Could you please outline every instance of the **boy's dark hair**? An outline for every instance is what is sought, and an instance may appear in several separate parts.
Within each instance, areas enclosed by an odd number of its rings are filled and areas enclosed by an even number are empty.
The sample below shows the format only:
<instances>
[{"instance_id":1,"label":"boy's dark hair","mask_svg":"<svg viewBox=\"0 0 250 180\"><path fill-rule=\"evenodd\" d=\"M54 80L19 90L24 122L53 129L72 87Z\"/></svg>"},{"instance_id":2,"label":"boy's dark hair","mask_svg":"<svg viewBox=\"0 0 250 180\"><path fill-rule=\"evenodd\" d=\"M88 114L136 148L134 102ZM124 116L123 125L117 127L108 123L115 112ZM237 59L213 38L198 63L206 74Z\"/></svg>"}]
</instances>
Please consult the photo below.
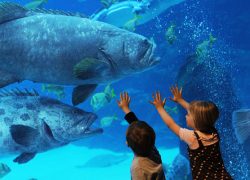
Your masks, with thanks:
<instances>
[{"instance_id":1,"label":"boy's dark hair","mask_svg":"<svg viewBox=\"0 0 250 180\"><path fill-rule=\"evenodd\" d=\"M127 130L126 137L127 143L130 148L131 146L131 148L136 155L144 157L149 156L151 151L155 144L155 133L153 129L147 123L143 121L136 121L131 124L130 125Z\"/></svg>"}]
</instances>

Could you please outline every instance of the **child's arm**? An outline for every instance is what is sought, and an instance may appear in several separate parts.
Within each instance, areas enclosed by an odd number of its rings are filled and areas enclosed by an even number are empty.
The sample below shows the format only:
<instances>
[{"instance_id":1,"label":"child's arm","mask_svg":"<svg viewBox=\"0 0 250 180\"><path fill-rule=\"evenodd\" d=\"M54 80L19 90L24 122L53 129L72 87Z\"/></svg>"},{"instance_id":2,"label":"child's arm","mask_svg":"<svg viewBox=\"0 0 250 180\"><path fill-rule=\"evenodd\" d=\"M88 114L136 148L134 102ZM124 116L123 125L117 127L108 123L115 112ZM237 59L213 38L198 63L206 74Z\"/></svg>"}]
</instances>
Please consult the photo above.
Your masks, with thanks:
<instances>
[{"instance_id":1,"label":"child's arm","mask_svg":"<svg viewBox=\"0 0 250 180\"><path fill-rule=\"evenodd\" d=\"M153 94L153 101L149 102L154 105L160 115L162 119L169 128L178 136L179 136L180 126L177 124L175 122L172 118L166 111L164 108L164 107L166 100L165 98L162 102L161 96L160 93L161 92L157 92L154 96Z\"/></svg>"},{"instance_id":2,"label":"child's arm","mask_svg":"<svg viewBox=\"0 0 250 180\"><path fill-rule=\"evenodd\" d=\"M129 107L130 99L130 98L127 92L123 92L125 93L120 93L120 100L117 100L118 105L123 111L126 115L125 116L126 121L130 124L135 121L138 121L138 119L135 114L131 111Z\"/></svg>"},{"instance_id":3,"label":"child's arm","mask_svg":"<svg viewBox=\"0 0 250 180\"><path fill-rule=\"evenodd\" d=\"M170 90L173 95L173 97L170 97L171 100L179 104L186 110L188 110L189 106L189 103L182 98L182 88L178 89L178 87L176 86L172 86L170 89Z\"/></svg>"}]
</instances>

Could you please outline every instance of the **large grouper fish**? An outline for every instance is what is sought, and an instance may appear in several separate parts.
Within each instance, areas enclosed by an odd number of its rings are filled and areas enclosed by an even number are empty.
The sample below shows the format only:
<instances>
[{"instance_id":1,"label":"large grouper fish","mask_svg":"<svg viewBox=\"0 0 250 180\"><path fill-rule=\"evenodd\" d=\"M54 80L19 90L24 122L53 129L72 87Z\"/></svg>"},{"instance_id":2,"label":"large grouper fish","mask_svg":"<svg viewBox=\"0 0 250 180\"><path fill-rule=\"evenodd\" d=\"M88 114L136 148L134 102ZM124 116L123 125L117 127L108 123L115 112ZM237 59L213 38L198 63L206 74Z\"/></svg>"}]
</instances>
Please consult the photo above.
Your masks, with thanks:
<instances>
[{"instance_id":1,"label":"large grouper fish","mask_svg":"<svg viewBox=\"0 0 250 180\"><path fill-rule=\"evenodd\" d=\"M47 150L65 145L73 141L94 135L102 133L103 130L100 128L90 129L90 127L97 117L94 113L84 111L76 107L65 104L55 99L39 96L36 91L32 92L17 89L10 91L1 91L0 94L0 156L15 154L19 154L19 156L14 159L14 162L20 163L26 163L34 157L36 153L47 151Z\"/></svg>"},{"instance_id":2,"label":"large grouper fish","mask_svg":"<svg viewBox=\"0 0 250 180\"><path fill-rule=\"evenodd\" d=\"M131 74L141 72L152 67L159 62L159 58L153 56L155 47L154 43L142 36L116 27L106 23L100 22L79 16L72 16L63 12L47 10L29 10L17 4L2 2L0 6L0 88L9 84L26 80L51 84L68 85L76 86L73 91L72 98L72 103L76 105L84 101L94 90L98 84L111 82Z\"/></svg>"}]
</instances>

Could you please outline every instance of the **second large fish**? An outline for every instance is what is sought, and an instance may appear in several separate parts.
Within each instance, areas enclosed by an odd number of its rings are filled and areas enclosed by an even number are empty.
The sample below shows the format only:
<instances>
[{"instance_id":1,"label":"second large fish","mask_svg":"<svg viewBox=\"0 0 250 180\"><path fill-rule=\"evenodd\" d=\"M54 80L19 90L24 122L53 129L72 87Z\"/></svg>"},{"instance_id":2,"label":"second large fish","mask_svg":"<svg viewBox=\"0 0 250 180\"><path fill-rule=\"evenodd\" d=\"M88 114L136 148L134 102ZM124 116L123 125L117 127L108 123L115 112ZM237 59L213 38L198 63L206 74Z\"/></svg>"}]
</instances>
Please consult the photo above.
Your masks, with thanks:
<instances>
[{"instance_id":1,"label":"second large fish","mask_svg":"<svg viewBox=\"0 0 250 180\"><path fill-rule=\"evenodd\" d=\"M104 131L100 128L92 129L91 126L97 118L95 114L90 112L86 112L76 107L65 104L57 100L40 96L35 92L22 91L18 90L12 91L1 91L0 94L0 156L12 154L20 154L13 160L18 163L25 163L32 159L37 153L65 145L73 141L78 140L93 135L99 134Z\"/></svg>"}]
</instances>

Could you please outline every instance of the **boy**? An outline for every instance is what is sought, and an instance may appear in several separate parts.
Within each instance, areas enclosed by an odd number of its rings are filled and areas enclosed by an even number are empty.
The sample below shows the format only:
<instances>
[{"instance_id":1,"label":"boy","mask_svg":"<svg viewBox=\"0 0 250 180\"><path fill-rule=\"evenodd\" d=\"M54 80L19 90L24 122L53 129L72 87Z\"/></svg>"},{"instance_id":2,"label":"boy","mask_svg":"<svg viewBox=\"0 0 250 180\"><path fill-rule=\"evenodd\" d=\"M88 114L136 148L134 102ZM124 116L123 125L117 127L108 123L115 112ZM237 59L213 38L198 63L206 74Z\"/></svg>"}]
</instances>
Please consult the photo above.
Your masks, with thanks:
<instances>
[{"instance_id":1,"label":"boy","mask_svg":"<svg viewBox=\"0 0 250 180\"><path fill-rule=\"evenodd\" d=\"M158 151L155 146L155 133L153 129L146 122L138 120L136 116L129 108L130 98L127 92L120 94L120 100L118 100L118 105L123 111L126 114L125 117L126 120L130 125L127 130L126 135L126 141L127 145L131 148L134 153L134 159L133 159L130 171L131 171L132 180L165 180L164 170L163 172L161 157Z\"/></svg>"}]
</instances>

